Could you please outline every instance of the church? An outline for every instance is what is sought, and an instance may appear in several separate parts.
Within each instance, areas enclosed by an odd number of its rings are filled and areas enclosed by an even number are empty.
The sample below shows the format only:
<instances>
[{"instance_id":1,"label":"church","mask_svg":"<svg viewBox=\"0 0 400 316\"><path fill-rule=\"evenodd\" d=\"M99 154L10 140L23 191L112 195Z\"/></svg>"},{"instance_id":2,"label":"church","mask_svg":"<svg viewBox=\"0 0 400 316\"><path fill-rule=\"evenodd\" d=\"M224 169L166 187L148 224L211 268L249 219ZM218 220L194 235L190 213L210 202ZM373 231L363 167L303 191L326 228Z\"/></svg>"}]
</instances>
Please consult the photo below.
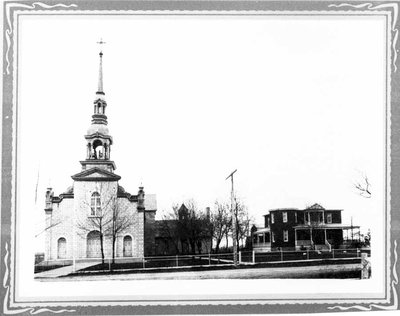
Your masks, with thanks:
<instances>
[{"instance_id":1,"label":"church","mask_svg":"<svg viewBox=\"0 0 400 316\"><path fill-rule=\"evenodd\" d=\"M45 205L46 228L45 235L45 260L92 258L131 257L142 257L154 254L155 248L154 236L155 216L157 208L155 195L145 194L143 187L139 187L137 194L129 194L119 183L121 177L115 173L116 165L111 159L111 148L113 144L113 139L109 132L106 112L107 104L103 87L103 77L102 66L103 54L100 50L98 86L93 105L93 113L90 127L84 137L86 141L86 158L80 162L82 171L72 175L73 185L60 195L56 197L51 187L46 190Z\"/></svg>"}]
</instances>

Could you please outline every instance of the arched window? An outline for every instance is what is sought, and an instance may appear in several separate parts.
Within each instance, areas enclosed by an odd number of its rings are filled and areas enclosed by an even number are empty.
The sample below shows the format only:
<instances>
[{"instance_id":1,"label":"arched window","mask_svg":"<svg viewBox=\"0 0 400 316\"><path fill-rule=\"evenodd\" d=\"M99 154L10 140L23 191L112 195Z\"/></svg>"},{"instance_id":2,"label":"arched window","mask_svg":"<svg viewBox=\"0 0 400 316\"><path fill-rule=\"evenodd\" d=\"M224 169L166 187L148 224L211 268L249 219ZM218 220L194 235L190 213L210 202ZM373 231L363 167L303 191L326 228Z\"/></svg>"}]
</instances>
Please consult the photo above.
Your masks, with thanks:
<instances>
[{"instance_id":1,"label":"arched window","mask_svg":"<svg viewBox=\"0 0 400 316\"><path fill-rule=\"evenodd\" d=\"M66 259L66 239L63 237L62 237L58 239L57 256L58 259Z\"/></svg>"},{"instance_id":2,"label":"arched window","mask_svg":"<svg viewBox=\"0 0 400 316\"><path fill-rule=\"evenodd\" d=\"M123 239L123 256L126 257L131 257L132 255L132 237L128 235L125 235Z\"/></svg>"},{"instance_id":3,"label":"arched window","mask_svg":"<svg viewBox=\"0 0 400 316\"><path fill-rule=\"evenodd\" d=\"M98 192L94 192L91 197L91 216L100 216L101 214L101 208L100 195Z\"/></svg>"},{"instance_id":4,"label":"arched window","mask_svg":"<svg viewBox=\"0 0 400 316\"><path fill-rule=\"evenodd\" d=\"M104 155L104 147L102 141L98 139L96 139L93 143L93 150L94 158L97 159L103 159Z\"/></svg>"}]
</instances>

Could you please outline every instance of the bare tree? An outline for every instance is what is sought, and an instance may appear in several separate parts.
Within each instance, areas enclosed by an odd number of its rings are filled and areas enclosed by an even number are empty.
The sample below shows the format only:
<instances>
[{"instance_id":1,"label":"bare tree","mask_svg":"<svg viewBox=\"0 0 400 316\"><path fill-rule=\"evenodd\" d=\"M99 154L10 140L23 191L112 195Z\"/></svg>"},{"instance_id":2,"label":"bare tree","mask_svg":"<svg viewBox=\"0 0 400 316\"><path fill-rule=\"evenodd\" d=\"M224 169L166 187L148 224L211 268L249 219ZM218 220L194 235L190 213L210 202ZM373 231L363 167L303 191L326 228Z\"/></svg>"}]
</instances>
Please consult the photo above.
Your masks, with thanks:
<instances>
[{"instance_id":1,"label":"bare tree","mask_svg":"<svg viewBox=\"0 0 400 316\"><path fill-rule=\"evenodd\" d=\"M210 221L208 217L204 212L200 212L196 204L193 200L189 200L180 206L176 205L173 206L173 212L167 215L161 225L164 233L173 243L178 253L196 253L196 249L201 254L203 242L211 238L211 234Z\"/></svg>"},{"instance_id":2,"label":"bare tree","mask_svg":"<svg viewBox=\"0 0 400 316\"><path fill-rule=\"evenodd\" d=\"M61 222L61 220L59 219L54 220L52 216L49 224L47 220L46 219L45 228L40 231L40 232L35 235L35 238L39 236L46 231L60 224Z\"/></svg>"},{"instance_id":3,"label":"bare tree","mask_svg":"<svg viewBox=\"0 0 400 316\"><path fill-rule=\"evenodd\" d=\"M365 198L371 198L372 195L371 190L371 185L366 174L362 174L362 179L354 183L354 186L359 195L360 195Z\"/></svg>"},{"instance_id":4,"label":"bare tree","mask_svg":"<svg viewBox=\"0 0 400 316\"><path fill-rule=\"evenodd\" d=\"M180 228L181 236L185 238L190 246L192 254L196 253L196 246L201 253L202 234L202 230L207 227L203 227L203 214L200 213L195 202L192 200L190 200L185 203L186 210L184 214L180 218L178 225ZM200 249L198 248L200 244Z\"/></svg>"},{"instance_id":5,"label":"bare tree","mask_svg":"<svg viewBox=\"0 0 400 316\"><path fill-rule=\"evenodd\" d=\"M235 203L234 216L236 216L236 242L238 250L239 250L239 242L242 241L242 245L245 238L249 235L250 229L250 223L252 219L249 215L247 208L244 204L243 201L236 197L235 198Z\"/></svg>"},{"instance_id":6,"label":"bare tree","mask_svg":"<svg viewBox=\"0 0 400 316\"><path fill-rule=\"evenodd\" d=\"M175 251L178 255L180 253L179 244L179 236L177 228L177 224L176 220L178 219L178 212L179 206L177 205L173 205L172 208L172 212L170 213L164 214L162 218L162 221L160 221L160 225L161 235L166 237L164 241L165 242L168 249L166 250L169 250L169 243L170 241L174 245Z\"/></svg>"},{"instance_id":7,"label":"bare tree","mask_svg":"<svg viewBox=\"0 0 400 316\"><path fill-rule=\"evenodd\" d=\"M104 258L105 260L104 251L104 233L106 228L110 223L111 222L110 218L106 218L105 214L101 214L101 215L92 216L90 217L86 217L85 220L81 221L77 221L77 228L83 232L87 233L95 230L99 232L100 242L101 255L102 259L102 263L104 264Z\"/></svg>"},{"instance_id":8,"label":"bare tree","mask_svg":"<svg viewBox=\"0 0 400 316\"><path fill-rule=\"evenodd\" d=\"M76 225L80 231L85 233L93 231L98 231L99 233L101 254L102 260L102 264L104 264L105 255L104 254L104 238L108 230L109 232L109 226L113 221L112 212L109 211L110 205L113 201L112 197L102 203L100 211L95 210L91 210L91 216L85 216L84 219L78 219ZM103 187L101 184L100 191L100 197L104 195ZM93 207L86 201L82 202L90 209Z\"/></svg>"},{"instance_id":9,"label":"bare tree","mask_svg":"<svg viewBox=\"0 0 400 316\"><path fill-rule=\"evenodd\" d=\"M115 264L115 245L117 236L122 232L131 227L133 223L132 218L129 214L126 213L126 209L121 207L118 202L116 197L111 197L111 202L103 211L103 212L107 218L110 217L110 224L105 226L104 232L106 236L110 236L112 240L112 263Z\"/></svg>"},{"instance_id":10,"label":"bare tree","mask_svg":"<svg viewBox=\"0 0 400 316\"><path fill-rule=\"evenodd\" d=\"M226 236L229 231L230 225L230 214L229 216L230 209L230 205L216 201L215 203L215 207L210 217L211 226L211 230L212 236L215 241L215 250L218 254L221 241Z\"/></svg>"}]
</instances>

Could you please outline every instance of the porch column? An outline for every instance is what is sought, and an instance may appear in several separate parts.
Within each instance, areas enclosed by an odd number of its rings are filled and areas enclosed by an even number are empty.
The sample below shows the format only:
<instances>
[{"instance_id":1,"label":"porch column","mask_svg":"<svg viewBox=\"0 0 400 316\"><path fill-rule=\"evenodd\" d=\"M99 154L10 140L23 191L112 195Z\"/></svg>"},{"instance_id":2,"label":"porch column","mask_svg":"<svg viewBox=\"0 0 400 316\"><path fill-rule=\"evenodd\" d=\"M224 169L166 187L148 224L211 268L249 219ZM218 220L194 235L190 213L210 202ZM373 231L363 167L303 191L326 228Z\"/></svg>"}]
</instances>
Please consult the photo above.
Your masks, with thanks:
<instances>
[{"instance_id":1,"label":"porch column","mask_svg":"<svg viewBox=\"0 0 400 316\"><path fill-rule=\"evenodd\" d=\"M312 234L312 228L310 228L310 239L311 245L313 245Z\"/></svg>"},{"instance_id":2,"label":"porch column","mask_svg":"<svg viewBox=\"0 0 400 316\"><path fill-rule=\"evenodd\" d=\"M295 227L295 231L293 232L295 232L294 236L295 244L295 248L296 250L297 242L297 230Z\"/></svg>"},{"instance_id":3,"label":"porch column","mask_svg":"<svg viewBox=\"0 0 400 316\"><path fill-rule=\"evenodd\" d=\"M324 230L324 234L325 242L327 242L327 238L326 227Z\"/></svg>"}]
</instances>

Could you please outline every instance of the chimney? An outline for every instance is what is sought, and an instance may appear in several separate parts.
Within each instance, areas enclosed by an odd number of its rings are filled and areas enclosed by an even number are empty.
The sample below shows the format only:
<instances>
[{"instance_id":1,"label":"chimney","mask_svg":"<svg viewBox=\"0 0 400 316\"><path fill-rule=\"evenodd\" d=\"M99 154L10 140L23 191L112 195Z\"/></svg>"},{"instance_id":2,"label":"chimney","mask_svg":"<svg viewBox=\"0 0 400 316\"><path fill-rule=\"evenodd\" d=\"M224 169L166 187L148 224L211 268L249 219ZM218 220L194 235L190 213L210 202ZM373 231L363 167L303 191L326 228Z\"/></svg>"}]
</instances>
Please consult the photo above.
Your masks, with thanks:
<instances>
[{"instance_id":1,"label":"chimney","mask_svg":"<svg viewBox=\"0 0 400 316\"><path fill-rule=\"evenodd\" d=\"M207 220L210 220L210 215L211 211L210 213L210 207L206 207L206 216Z\"/></svg>"},{"instance_id":2,"label":"chimney","mask_svg":"<svg viewBox=\"0 0 400 316\"><path fill-rule=\"evenodd\" d=\"M138 196L138 203L137 207L140 212L140 210L144 211L145 209L144 201L145 197L144 187L140 186L142 187L139 187Z\"/></svg>"}]
</instances>

